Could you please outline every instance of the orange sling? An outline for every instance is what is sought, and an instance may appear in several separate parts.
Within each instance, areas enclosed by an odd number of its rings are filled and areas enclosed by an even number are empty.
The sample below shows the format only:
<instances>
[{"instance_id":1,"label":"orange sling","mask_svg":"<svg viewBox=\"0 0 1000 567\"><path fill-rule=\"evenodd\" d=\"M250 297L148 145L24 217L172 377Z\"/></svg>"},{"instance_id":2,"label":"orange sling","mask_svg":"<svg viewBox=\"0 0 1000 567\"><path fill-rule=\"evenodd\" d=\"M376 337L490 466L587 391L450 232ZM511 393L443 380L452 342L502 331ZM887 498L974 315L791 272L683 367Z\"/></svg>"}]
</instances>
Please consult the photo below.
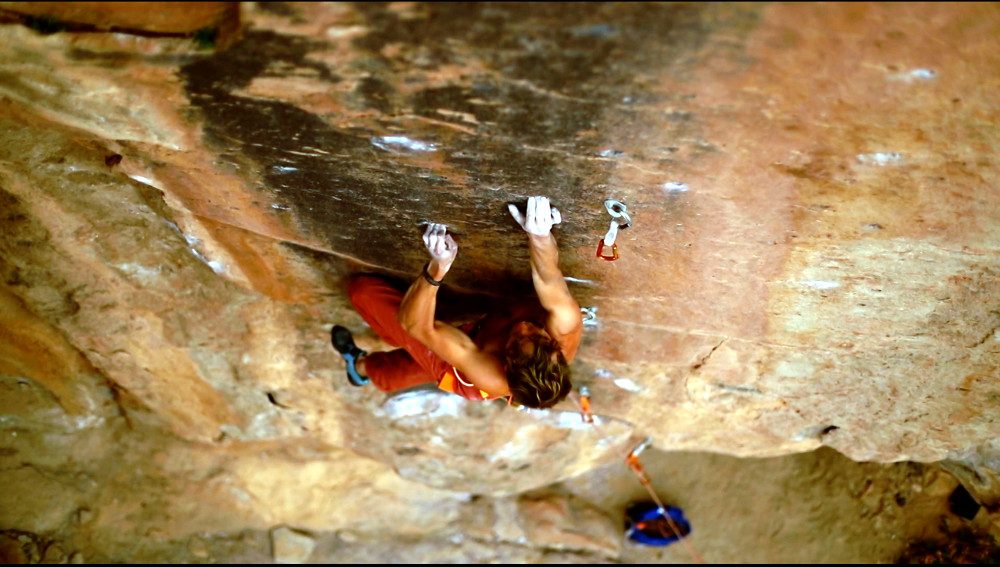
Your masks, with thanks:
<instances>
[{"instance_id":1,"label":"orange sling","mask_svg":"<svg viewBox=\"0 0 1000 567\"><path fill-rule=\"evenodd\" d=\"M438 383L439 389L451 393L457 394L456 387L456 380L467 387L474 387L474 385L466 382L460 378L457 369L451 367ZM486 392L480 389L479 392L483 399L489 399L490 395Z\"/></svg>"}]
</instances>

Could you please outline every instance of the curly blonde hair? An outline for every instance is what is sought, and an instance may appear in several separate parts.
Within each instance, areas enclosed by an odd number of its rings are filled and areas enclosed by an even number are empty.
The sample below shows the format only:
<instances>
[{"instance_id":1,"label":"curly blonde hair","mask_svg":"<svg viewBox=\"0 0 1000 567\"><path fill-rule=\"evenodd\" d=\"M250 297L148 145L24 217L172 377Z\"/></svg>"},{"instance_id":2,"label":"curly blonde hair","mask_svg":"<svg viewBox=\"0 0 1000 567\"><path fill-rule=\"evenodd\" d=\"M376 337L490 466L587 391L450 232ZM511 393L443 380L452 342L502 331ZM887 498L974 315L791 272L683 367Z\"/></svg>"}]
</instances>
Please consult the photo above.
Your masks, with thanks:
<instances>
[{"instance_id":1,"label":"curly blonde hair","mask_svg":"<svg viewBox=\"0 0 1000 567\"><path fill-rule=\"evenodd\" d=\"M508 353L506 357L506 375L513 402L530 408L547 408L553 406L565 398L572 389L569 366L558 344L554 340L540 338L531 354Z\"/></svg>"}]
</instances>

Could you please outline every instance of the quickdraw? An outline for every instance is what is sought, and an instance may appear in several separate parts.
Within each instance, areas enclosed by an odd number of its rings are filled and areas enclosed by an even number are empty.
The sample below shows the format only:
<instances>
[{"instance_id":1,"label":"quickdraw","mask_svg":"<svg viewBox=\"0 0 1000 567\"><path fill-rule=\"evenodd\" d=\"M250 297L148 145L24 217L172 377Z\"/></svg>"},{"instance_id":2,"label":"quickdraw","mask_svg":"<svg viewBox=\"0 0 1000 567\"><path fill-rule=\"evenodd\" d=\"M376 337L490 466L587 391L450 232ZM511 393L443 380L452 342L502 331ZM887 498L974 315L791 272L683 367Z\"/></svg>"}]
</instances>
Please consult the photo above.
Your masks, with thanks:
<instances>
[{"instance_id":1,"label":"quickdraw","mask_svg":"<svg viewBox=\"0 0 1000 567\"><path fill-rule=\"evenodd\" d=\"M586 386L582 386L579 393L580 398L581 414L584 422L589 423L593 423L593 416L590 407L590 395L589 390Z\"/></svg>"},{"instance_id":2,"label":"quickdraw","mask_svg":"<svg viewBox=\"0 0 1000 567\"><path fill-rule=\"evenodd\" d=\"M618 259L619 255L616 240L618 231L626 229L630 227L632 222L630 216L628 215L626 205L615 199L607 199L604 203L605 208L612 217L609 229L605 236L598 242L596 257L608 261L614 261ZM604 253L605 247L610 247L611 251L610 256Z\"/></svg>"}]
</instances>

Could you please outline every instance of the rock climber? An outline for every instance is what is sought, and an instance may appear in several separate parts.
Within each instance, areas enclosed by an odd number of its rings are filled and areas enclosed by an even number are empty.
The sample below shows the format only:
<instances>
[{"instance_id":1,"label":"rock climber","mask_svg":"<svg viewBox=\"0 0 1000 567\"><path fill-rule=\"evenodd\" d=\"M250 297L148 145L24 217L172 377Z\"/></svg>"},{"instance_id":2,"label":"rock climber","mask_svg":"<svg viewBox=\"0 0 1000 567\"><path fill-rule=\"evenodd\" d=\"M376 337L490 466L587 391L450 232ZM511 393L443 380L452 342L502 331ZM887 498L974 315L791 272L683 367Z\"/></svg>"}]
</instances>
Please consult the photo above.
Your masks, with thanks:
<instances>
[{"instance_id":1,"label":"rock climber","mask_svg":"<svg viewBox=\"0 0 1000 567\"><path fill-rule=\"evenodd\" d=\"M438 388L477 401L507 398L508 404L547 409L564 399L572 389L569 364L574 359L582 337L583 323L580 307L570 292L558 264L558 247L551 228L561 222L561 215L545 196L530 197L523 215L516 205L508 205L509 212L527 234L532 280L538 300L500 305L477 321L458 327L435 319L438 289L456 258L458 246L444 224L428 224L422 238L430 258L405 294L380 278L366 274L353 277L347 290L353 306L379 337L397 349L384 352L366 352L356 345L349 330L337 324L331 330L332 345L345 359L349 383L360 387L370 382L387 394L426 383L436 383Z\"/></svg>"}]
</instances>

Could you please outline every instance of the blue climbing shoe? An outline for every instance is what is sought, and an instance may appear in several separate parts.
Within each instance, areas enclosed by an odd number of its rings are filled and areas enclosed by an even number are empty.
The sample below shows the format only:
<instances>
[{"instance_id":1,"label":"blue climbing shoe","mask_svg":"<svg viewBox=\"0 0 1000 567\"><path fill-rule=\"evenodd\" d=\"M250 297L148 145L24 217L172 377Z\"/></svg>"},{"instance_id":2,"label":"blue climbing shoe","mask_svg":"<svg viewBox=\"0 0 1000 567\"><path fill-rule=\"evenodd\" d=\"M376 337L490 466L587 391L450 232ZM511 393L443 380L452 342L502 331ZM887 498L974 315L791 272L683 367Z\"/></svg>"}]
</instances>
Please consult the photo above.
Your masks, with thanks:
<instances>
[{"instance_id":1,"label":"blue climbing shoe","mask_svg":"<svg viewBox=\"0 0 1000 567\"><path fill-rule=\"evenodd\" d=\"M360 375L357 370L355 365L357 360L368 353L357 347L353 340L351 332L343 326L335 325L331 330L331 341L334 348L339 352L346 362L348 379L353 386L362 386L370 382L368 377Z\"/></svg>"}]
</instances>

